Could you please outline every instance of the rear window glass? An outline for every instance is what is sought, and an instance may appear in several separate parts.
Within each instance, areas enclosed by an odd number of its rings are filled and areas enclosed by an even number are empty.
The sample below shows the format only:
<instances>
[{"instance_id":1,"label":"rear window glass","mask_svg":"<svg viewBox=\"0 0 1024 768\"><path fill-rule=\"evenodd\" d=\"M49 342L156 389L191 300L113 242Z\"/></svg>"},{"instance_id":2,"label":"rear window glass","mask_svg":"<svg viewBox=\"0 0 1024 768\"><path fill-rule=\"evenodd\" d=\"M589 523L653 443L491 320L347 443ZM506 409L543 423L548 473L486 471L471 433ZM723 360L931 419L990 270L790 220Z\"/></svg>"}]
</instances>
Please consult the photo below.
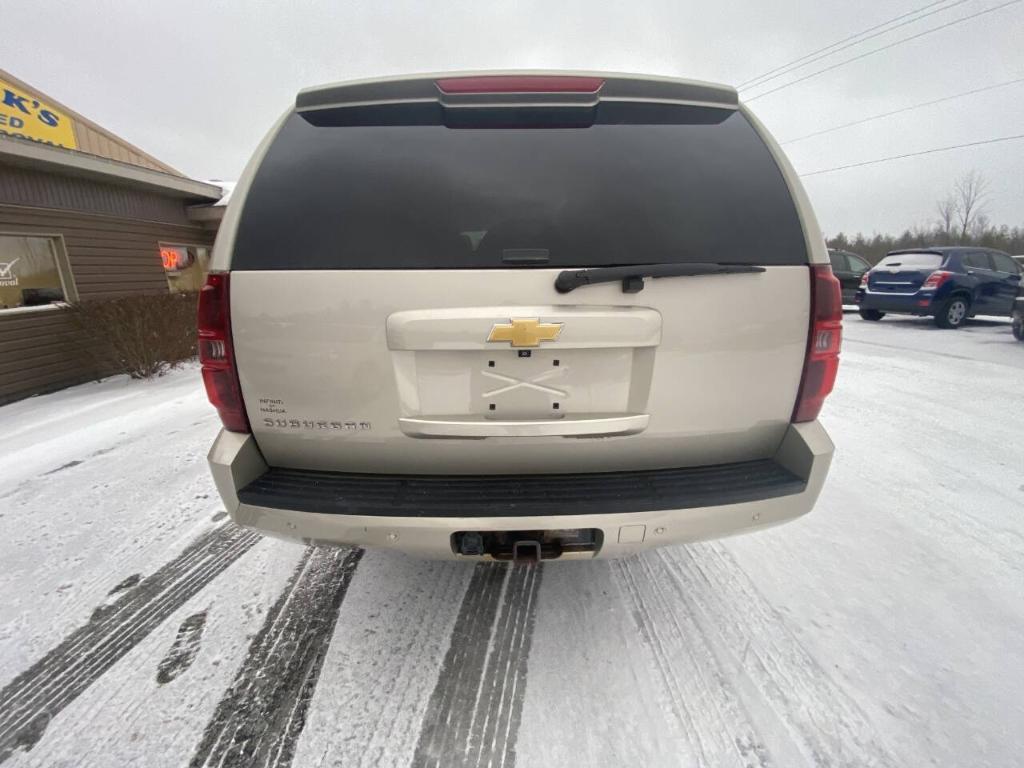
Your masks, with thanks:
<instances>
[{"instance_id":1,"label":"rear window glass","mask_svg":"<svg viewBox=\"0 0 1024 768\"><path fill-rule=\"evenodd\" d=\"M902 267L908 269L936 269L941 266L943 260L943 256L939 254L929 253L911 253L907 254L890 255L883 258L876 266L879 268L893 268Z\"/></svg>"},{"instance_id":2,"label":"rear window glass","mask_svg":"<svg viewBox=\"0 0 1024 768\"><path fill-rule=\"evenodd\" d=\"M852 254L847 254L850 269L853 271L865 271L870 269L870 265L864 259Z\"/></svg>"},{"instance_id":3,"label":"rear window glass","mask_svg":"<svg viewBox=\"0 0 1024 768\"><path fill-rule=\"evenodd\" d=\"M621 116L583 128L450 128L443 125L314 126L297 113L287 119L256 174L242 210L232 269L340 269L507 268L516 258L536 266L584 266L646 263L709 262L774 265L808 262L800 221L783 178L769 151L743 115L735 111L691 108L677 111L677 123L622 123Z\"/></svg>"},{"instance_id":4,"label":"rear window glass","mask_svg":"<svg viewBox=\"0 0 1024 768\"><path fill-rule=\"evenodd\" d=\"M968 254L963 259L963 265L966 267L989 270L993 268L989 253L976 251Z\"/></svg>"}]
</instances>

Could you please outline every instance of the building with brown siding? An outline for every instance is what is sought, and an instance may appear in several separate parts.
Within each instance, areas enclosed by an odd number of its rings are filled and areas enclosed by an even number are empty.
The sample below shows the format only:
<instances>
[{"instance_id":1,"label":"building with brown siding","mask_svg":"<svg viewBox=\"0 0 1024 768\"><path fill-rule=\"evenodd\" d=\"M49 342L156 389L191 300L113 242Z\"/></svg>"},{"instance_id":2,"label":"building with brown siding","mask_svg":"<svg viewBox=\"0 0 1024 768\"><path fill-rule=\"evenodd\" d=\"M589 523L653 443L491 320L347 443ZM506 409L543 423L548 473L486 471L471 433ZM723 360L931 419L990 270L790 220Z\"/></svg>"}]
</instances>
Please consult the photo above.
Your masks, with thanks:
<instances>
[{"instance_id":1,"label":"building with brown siding","mask_svg":"<svg viewBox=\"0 0 1024 768\"><path fill-rule=\"evenodd\" d=\"M0 403L83 381L94 374L74 351L76 340L61 303L139 293L162 293L200 287L219 217L210 206L223 195L220 186L192 180L0 69Z\"/></svg>"}]
</instances>

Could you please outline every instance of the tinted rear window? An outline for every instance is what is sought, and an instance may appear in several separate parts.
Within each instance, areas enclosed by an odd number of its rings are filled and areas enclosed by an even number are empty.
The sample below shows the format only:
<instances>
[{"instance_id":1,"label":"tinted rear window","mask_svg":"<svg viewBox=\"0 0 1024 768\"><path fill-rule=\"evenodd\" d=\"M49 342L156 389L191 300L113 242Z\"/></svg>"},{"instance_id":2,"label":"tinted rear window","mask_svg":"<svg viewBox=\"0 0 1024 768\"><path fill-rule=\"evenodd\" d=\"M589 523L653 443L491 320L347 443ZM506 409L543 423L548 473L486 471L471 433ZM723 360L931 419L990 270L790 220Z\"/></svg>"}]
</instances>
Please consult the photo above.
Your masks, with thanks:
<instances>
[{"instance_id":1,"label":"tinted rear window","mask_svg":"<svg viewBox=\"0 0 1024 768\"><path fill-rule=\"evenodd\" d=\"M943 261L943 256L939 254L929 253L912 253L908 254L904 254L885 256L876 266L879 268L904 268L909 270L918 269L936 269L940 267Z\"/></svg>"},{"instance_id":2,"label":"tinted rear window","mask_svg":"<svg viewBox=\"0 0 1024 768\"><path fill-rule=\"evenodd\" d=\"M517 254L548 259L536 266L580 266L676 262L716 262L771 265L807 263L802 228L784 180L768 150L741 112L678 107L649 122L623 124L620 115L584 128L450 128L443 125L314 126L299 114L289 117L255 176L242 212L232 269L342 269L505 268Z\"/></svg>"}]
</instances>

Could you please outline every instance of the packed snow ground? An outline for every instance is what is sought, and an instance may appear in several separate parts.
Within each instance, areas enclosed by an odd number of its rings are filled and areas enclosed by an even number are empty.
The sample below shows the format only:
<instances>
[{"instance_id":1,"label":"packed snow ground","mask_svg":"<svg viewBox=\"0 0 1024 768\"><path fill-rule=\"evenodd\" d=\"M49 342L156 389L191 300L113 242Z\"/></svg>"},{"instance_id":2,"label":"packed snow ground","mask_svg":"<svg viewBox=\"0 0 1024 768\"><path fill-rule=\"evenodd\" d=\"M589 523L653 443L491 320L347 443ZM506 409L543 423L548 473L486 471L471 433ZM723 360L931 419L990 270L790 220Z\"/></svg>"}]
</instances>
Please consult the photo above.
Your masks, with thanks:
<instances>
[{"instance_id":1,"label":"packed snow ground","mask_svg":"<svg viewBox=\"0 0 1024 768\"><path fill-rule=\"evenodd\" d=\"M747 537L658 551L618 562L548 564L535 569L424 562L389 553L315 550L249 535L227 522L205 467L205 454L218 426L192 367L151 382L112 380L0 407L0 762L10 766L241 765L741 766L868 765L1009 766L1021 762L1024 676L1024 352L1004 322L977 321L958 332L940 332L923 320L892 318L872 324L848 314L841 375L822 417L838 448L827 484L814 513L790 525Z\"/></svg>"}]
</instances>

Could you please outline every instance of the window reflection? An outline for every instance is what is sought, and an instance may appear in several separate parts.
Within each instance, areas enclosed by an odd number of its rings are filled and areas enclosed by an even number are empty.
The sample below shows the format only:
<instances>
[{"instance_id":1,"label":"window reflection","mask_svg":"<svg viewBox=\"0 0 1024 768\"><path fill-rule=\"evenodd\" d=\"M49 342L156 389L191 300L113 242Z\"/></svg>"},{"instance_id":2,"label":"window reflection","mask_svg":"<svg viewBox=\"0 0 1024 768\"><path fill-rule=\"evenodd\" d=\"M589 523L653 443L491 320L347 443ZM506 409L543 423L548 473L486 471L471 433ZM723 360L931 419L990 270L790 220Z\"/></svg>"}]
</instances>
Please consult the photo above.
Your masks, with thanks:
<instances>
[{"instance_id":1,"label":"window reflection","mask_svg":"<svg viewBox=\"0 0 1024 768\"><path fill-rule=\"evenodd\" d=\"M9 235L0 235L0 310L24 307L43 306L64 301L65 294L57 262L57 252L53 238Z\"/></svg>"}]
</instances>

